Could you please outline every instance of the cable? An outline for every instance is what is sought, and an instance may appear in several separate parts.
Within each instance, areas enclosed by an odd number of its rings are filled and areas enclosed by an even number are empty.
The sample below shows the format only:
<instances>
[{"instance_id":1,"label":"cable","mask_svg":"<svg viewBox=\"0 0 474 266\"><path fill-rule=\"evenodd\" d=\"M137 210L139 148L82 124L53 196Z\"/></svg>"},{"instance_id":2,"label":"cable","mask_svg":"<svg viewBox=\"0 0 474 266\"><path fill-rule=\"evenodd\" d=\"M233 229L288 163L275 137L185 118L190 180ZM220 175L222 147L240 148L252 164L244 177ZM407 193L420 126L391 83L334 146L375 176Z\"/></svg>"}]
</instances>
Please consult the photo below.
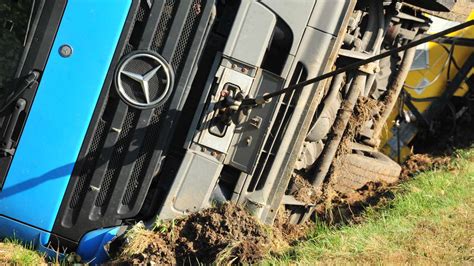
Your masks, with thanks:
<instances>
[{"instance_id":1,"label":"cable","mask_svg":"<svg viewBox=\"0 0 474 266\"><path fill-rule=\"evenodd\" d=\"M456 132L457 122L456 116L457 114L456 109L452 102L450 100L447 105L449 110L450 110L453 116L452 123L452 127L450 133L451 137L452 135L453 137Z\"/></svg>"},{"instance_id":2,"label":"cable","mask_svg":"<svg viewBox=\"0 0 474 266\"><path fill-rule=\"evenodd\" d=\"M400 94L399 101L398 116L395 122L396 133L397 143L397 159L399 164L401 164L401 145L400 140L401 142L400 132L401 120L404 110L404 106L406 95L405 91L404 91Z\"/></svg>"},{"instance_id":3,"label":"cable","mask_svg":"<svg viewBox=\"0 0 474 266\"><path fill-rule=\"evenodd\" d=\"M420 98L416 98L410 97L409 99L413 102L432 102L437 100L441 98L439 97L432 97Z\"/></svg>"},{"instance_id":4,"label":"cable","mask_svg":"<svg viewBox=\"0 0 474 266\"><path fill-rule=\"evenodd\" d=\"M452 62L458 70L461 68L457 62L454 57L454 47L458 47L456 46L458 45L453 43L452 48L453 49L452 56L451 58ZM440 45L443 49L444 47L444 50L448 53L450 53L450 49L445 46L447 45L441 44Z\"/></svg>"},{"instance_id":5,"label":"cable","mask_svg":"<svg viewBox=\"0 0 474 266\"><path fill-rule=\"evenodd\" d=\"M295 90L301 89L307 86L329 78L334 76L348 71L357 69L360 67L379 60L384 58L415 47L421 44L429 42L446 35L466 28L474 25L474 20L471 20L453 27L443 31L436 33L402 46L364 60L359 61L342 68L336 70L322 75L297 84L290 86L278 91L260 96L256 98L251 98L243 100L241 107L250 107L264 104L268 101L273 98Z\"/></svg>"}]
</instances>

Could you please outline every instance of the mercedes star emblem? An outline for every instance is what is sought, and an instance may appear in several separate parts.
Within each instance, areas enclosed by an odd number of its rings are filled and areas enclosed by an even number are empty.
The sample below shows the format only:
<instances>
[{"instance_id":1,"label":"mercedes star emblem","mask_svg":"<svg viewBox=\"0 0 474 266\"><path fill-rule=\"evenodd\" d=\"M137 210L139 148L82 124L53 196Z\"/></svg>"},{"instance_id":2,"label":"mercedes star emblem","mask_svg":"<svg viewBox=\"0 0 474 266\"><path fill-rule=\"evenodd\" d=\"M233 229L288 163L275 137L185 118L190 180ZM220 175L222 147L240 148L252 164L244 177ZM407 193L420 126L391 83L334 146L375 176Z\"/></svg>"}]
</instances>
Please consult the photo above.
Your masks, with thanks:
<instances>
[{"instance_id":1,"label":"mercedes star emblem","mask_svg":"<svg viewBox=\"0 0 474 266\"><path fill-rule=\"evenodd\" d=\"M166 101L169 96L174 84L174 74L171 67L164 58L157 54L143 51L139 51L131 54L124 59L119 65L117 70L115 82L118 93L123 100L128 104L136 108L143 109L149 109L158 107Z\"/></svg>"}]
</instances>

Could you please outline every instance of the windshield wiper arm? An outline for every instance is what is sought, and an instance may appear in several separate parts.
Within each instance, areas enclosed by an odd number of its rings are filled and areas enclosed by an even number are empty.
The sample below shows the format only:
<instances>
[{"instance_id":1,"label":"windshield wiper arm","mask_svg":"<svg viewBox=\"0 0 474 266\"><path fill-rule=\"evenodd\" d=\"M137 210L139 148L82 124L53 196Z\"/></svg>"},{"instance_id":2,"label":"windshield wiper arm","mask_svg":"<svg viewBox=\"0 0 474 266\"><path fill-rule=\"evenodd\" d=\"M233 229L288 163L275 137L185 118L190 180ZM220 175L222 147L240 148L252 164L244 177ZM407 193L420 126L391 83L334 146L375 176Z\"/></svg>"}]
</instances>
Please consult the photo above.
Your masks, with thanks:
<instances>
[{"instance_id":1,"label":"windshield wiper arm","mask_svg":"<svg viewBox=\"0 0 474 266\"><path fill-rule=\"evenodd\" d=\"M40 76L40 73L36 71L32 71L32 72L22 79L16 90L14 90L14 93L7 97L7 98L3 106L0 110L0 113L4 112L13 103L21 96L25 90L33 87L38 85L38 80Z\"/></svg>"},{"instance_id":2,"label":"windshield wiper arm","mask_svg":"<svg viewBox=\"0 0 474 266\"><path fill-rule=\"evenodd\" d=\"M7 129L2 139L0 147L0 157L9 156L13 156L15 152L13 137L13 135L18 125L19 119L22 112L26 109L27 103L25 99L19 97L25 90L34 86L38 85L39 72L35 72L33 71L21 81L17 90L11 96L7 98L6 103L0 111L1 114L5 110L15 101L15 106L8 122Z\"/></svg>"}]
</instances>

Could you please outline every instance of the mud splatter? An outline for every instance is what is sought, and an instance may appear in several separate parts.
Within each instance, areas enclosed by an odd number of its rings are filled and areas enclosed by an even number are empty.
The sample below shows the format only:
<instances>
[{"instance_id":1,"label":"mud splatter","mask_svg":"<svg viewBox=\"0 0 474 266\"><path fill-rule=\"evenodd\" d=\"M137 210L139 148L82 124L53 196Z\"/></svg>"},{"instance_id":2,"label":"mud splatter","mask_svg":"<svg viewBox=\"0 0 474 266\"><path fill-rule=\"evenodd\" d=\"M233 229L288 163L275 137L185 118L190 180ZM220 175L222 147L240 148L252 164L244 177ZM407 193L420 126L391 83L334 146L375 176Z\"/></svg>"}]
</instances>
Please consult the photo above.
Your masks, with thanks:
<instances>
[{"instance_id":1,"label":"mud splatter","mask_svg":"<svg viewBox=\"0 0 474 266\"><path fill-rule=\"evenodd\" d=\"M359 97L353 113L350 119L331 169L326 182L323 186L322 192L322 196L318 198L315 213L318 218L330 224L336 224L349 222L354 223L360 220L360 214L368 207L386 200L390 193L388 193L391 184L387 184L383 182L373 182L374 180L368 178L365 184L361 184L358 189L347 189L339 180L349 178L345 166L344 157L352 152L351 144L361 137L361 133L371 129L384 108L383 103L366 97Z\"/></svg>"},{"instance_id":2,"label":"mud splatter","mask_svg":"<svg viewBox=\"0 0 474 266\"><path fill-rule=\"evenodd\" d=\"M359 97L353 112L346 129L340 146L337 153L336 160L347 153L351 152L351 145L360 135L363 131L371 128L380 114L383 110L383 104L373 99L361 96Z\"/></svg>"},{"instance_id":3,"label":"mud splatter","mask_svg":"<svg viewBox=\"0 0 474 266\"><path fill-rule=\"evenodd\" d=\"M421 172L432 170L436 168L443 167L447 167L451 165L452 158L447 156L436 157L426 154L417 154L413 155L403 164L401 178L404 180L408 179Z\"/></svg>"},{"instance_id":4,"label":"mud splatter","mask_svg":"<svg viewBox=\"0 0 474 266\"><path fill-rule=\"evenodd\" d=\"M310 221L305 222L301 224L295 224L289 223L290 217L291 212L288 210L284 210L284 208L280 208L277 216L274 223L274 230L285 240L287 244L291 245L295 244L299 241L305 240L312 227L313 223Z\"/></svg>"},{"instance_id":5,"label":"mud splatter","mask_svg":"<svg viewBox=\"0 0 474 266\"><path fill-rule=\"evenodd\" d=\"M300 175L294 175L292 179L293 188L294 192L292 194L295 198L297 200L307 204L314 204L321 194L316 190L316 188Z\"/></svg>"},{"instance_id":6,"label":"mud splatter","mask_svg":"<svg viewBox=\"0 0 474 266\"><path fill-rule=\"evenodd\" d=\"M152 231L139 227L132 229L128 236L128 240L118 261L136 264L150 263L167 264L180 264L215 263L219 264L238 263L255 263L263 259L270 254L281 251L285 248L286 243L283 239L283 234L273 232L271 228L261 224L245 210L238 206L229 203L221 206L190 215L184 219L159 225Z\"/></svg>"}]
</instances>

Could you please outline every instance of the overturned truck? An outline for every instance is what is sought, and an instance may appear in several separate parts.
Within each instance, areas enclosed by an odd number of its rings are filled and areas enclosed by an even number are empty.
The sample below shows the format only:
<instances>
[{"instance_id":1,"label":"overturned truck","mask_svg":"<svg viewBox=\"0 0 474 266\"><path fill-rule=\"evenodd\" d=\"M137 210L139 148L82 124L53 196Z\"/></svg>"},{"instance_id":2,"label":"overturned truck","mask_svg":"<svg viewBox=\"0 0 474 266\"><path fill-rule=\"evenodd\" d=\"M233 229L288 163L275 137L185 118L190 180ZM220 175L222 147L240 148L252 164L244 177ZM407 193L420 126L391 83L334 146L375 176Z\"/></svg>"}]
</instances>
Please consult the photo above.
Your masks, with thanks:
<instances>
[{"instance_id":1,"label":"overturned truck","mask_svg":"<svg viewBox=\"0 0 474 266\"><path fill-rule=\"evenodd\" d=\"M425 32L430 22L416 6L432 10L447 11L453 5L450 1L409 1L409 6L397 1L313 0L243 0L239 1L195 0L189 1L155 0L84 1L80 0L0 1L2 28L0 36L0 84L1 90L0 121L2 138L0 161L0 237L14 236L46 252L63 251L79 253L85 261L102 262L105 258L103 245L130 225L140 221L151 222L157 219L172 219L209 207L216 202L230 201L243 205L262 222L272 224L279 210L285 210L291 223L301 223L310 218L327 182L335 182L340 193L360 189L370 182L396 183L401 167L378 151L381 131L394 106L415 56L414 48L269 100L262 97L321 74L393 49L415 40ZM253 98L257 99L254 105L242 104Z\"/></svg>"}]
</instances>

